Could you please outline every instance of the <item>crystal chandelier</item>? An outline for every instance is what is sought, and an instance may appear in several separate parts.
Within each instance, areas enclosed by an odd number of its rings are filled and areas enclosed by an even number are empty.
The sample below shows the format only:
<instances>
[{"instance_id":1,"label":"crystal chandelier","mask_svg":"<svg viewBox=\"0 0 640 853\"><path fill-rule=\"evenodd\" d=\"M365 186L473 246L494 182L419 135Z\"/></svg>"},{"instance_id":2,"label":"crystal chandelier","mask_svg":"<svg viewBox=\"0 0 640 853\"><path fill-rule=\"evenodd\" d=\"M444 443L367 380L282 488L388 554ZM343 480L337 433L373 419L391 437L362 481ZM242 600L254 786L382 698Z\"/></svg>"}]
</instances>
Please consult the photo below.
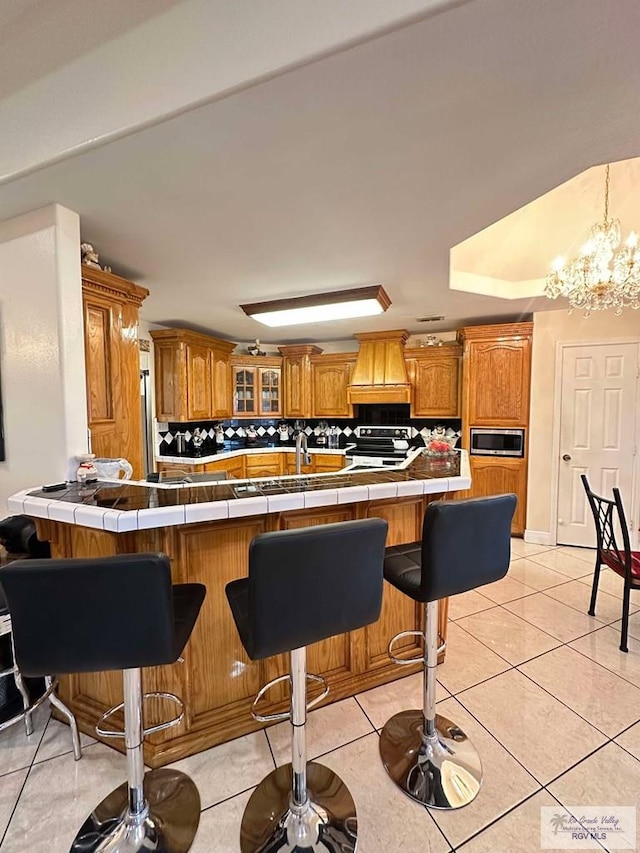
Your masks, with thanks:
<instances>
[{"instance_id":1,"label":"crystal chandelier","mask_svg":"<svg viewBox=\"0 0 640 853\"><path fill-rule=\"evenodd\" d=\"M567 264L562 256L555 260L547 277L544 290L546 296L555 300L558 296L567 298L571 308L584 309L586 317L592 311L613 308L616 314L621 314L623 307L640 308L640 249L638 245L638 235L632 231L623 245L620 245L621 237L620 221L609 217L610 166L606 165L604 215L602 222L594 225L578 257Z\"/></svg>"}]
</instances>

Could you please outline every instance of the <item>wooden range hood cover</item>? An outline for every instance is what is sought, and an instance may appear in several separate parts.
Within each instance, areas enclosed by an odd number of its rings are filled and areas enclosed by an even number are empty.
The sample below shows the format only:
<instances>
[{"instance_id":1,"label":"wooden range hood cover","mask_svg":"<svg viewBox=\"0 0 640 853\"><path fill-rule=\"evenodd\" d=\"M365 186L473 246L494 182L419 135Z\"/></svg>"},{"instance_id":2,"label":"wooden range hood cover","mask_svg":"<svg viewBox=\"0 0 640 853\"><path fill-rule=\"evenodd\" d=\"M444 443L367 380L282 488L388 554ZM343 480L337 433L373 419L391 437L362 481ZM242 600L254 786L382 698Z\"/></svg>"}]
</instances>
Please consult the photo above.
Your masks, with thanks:
<instances>
[{"instance_id":1,"label":"wooden range hood cover","mask_svg":"<svg viewBox=\"0 0 640 853\"><path fill-rule=\"evenodd\" d=\"M404 330L388 331L357 334L354 336L361 342L352 376L348 388L348 400L349 404L368 403L409 403L411 398L411 389L404 357L404 346L410 334Z\"/></svg>"}]
</instances>

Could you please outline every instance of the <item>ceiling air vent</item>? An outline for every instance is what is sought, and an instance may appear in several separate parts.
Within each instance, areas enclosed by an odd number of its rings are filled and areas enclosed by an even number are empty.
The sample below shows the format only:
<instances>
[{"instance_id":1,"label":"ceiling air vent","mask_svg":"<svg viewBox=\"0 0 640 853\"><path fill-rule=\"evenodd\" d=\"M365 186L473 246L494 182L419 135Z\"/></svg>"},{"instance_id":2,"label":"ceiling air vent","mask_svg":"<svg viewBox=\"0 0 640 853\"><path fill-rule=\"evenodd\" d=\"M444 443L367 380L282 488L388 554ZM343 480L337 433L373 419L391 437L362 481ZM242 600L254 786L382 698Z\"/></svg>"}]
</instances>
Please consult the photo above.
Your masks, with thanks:
<instances>
[{"instance_id":1,"label":"ceiling air vent","mask_svg":"<svg viewBox=\"0 0 640 853\"><path fill-rule=\"evenodd\" d=\"M445 315L432 315L430 316L420 317L416 318L416 322L423 323L436 322L445 320Z\"/></svg>"}]
</instances>

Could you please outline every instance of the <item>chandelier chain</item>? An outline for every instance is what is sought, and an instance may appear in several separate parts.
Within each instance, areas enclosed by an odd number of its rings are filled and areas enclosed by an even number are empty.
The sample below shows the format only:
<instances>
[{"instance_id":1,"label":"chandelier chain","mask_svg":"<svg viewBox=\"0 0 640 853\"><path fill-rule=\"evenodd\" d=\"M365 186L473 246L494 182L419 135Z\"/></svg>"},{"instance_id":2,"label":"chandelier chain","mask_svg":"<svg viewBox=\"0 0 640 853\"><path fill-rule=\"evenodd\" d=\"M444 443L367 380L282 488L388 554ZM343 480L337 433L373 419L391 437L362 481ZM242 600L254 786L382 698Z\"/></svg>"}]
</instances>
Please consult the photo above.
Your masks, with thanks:
<instances>
[{"instance_id":1,"label":"chandelier chain","mask_svg":"<svg viewBox=\"0 0 640 853\"><path fill-rule=\"evenodd\" d=\"M609 202L610 180L610 166L608 163L606 167L605 188L604 213L604 223L606 227L609 222Z\"/></svg>"}]
</instances>

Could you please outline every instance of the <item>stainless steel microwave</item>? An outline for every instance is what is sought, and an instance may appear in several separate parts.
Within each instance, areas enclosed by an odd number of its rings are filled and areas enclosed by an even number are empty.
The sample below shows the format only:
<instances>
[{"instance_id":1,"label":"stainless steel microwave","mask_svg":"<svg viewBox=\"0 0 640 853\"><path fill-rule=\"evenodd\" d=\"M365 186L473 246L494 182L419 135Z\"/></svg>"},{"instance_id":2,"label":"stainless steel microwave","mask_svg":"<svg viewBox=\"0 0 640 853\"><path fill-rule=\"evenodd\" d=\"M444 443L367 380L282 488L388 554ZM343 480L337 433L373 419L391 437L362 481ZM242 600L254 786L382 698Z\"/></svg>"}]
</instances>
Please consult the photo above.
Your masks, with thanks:
<instances>
[{"instance_id":1,"label":"stainless steel microwave","mask_svg":"<svg viewBox=\"0 0 640 853\"><path fill-rule=\"evenodd\" d=\"M478 456L503 456L520 458L524 457L525 439L525 429L476 428L472 427L470 431L470 454Z\"/></svg>"}]
</instances>

